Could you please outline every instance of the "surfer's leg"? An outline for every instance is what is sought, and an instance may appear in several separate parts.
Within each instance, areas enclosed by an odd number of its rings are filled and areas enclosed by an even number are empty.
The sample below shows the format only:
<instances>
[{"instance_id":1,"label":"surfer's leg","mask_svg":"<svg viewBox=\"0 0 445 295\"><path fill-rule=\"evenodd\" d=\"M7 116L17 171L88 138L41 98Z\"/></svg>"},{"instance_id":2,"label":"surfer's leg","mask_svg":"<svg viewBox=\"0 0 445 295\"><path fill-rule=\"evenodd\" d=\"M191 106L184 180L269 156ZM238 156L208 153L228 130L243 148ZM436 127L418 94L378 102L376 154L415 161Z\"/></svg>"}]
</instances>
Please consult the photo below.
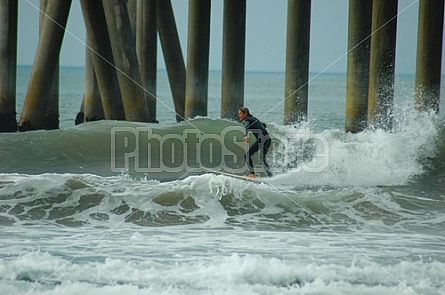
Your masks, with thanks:
<instances>
[{"instance_id":1,"label":"surfer's leg","mask_svg":"<svg viewBox=\"0 0 445 295\"><path fill-rule=\"evenodd\" d=\"M255 143L249 148L248 152L245 156L248 166L249 170L251 174L255 174L253 165L252 156L254 154L258 151L258 143L256 140Z\"/></svg>"},{"instance_id":2,"label":"surfer's leg","mask_svg":"<svg viewBox=\"0 0 445 295\"><path fill-rule=\"evenodd\" d=\"M273 176L271 172L270 173L270 168L266 160L266 158L269 148L271 144L271 140L269 139L267 139L264 145L260 150L260 155L259 153L260 161L260 162L265 171L265 172L268 177L272 177Z\"/></svg>"},{"instance_id":3,"label":"surfer's leg","mask_svg":"<svg viewBox=\"0 0 445 295\"><path fill-rule=\"evenodd\" d=\"M253 162L251 156L248 155L250 154L245 154L246 161L248 166L248 168L250 172L250 174L255 174L253 167Z\"/></svg>"}]
</instances>

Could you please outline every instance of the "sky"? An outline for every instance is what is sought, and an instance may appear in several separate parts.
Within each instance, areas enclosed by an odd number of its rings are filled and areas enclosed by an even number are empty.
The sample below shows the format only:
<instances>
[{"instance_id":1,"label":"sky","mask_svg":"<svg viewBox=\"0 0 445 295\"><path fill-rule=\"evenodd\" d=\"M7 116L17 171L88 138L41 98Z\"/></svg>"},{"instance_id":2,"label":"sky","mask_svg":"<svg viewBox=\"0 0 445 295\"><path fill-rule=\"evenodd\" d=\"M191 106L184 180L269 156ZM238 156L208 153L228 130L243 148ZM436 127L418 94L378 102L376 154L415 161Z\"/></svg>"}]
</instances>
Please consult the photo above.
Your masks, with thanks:
<instances>
[{"instance_id":1,"label":"sky","mask_svg":"<svg viewBox=\"0 0 445 295\"><path fill-rule=\"evenodd\" d=\"M286 32L287 10L287 0L247 0L246 30L246 50L245 71L284 72L285 65ZM347 64L348 0L312 0L310 48L310 73L317 73L324 72L331 73L345 73ZM396 74L411 74L415 72L417 37L418 9L418 0L399 0L399 13L397 27ZM38 38L39 6L39 0L24 0L19 2L18 65L32 65L34 60ZM85 56L85 31L83 18L78 0L73 0L61 53L60 62L61 66L70 66L83 67ZM211 5L211 31L209 65L209 70L220 70L222 66L222 48L223 0L212 0ZM188 5L188 0L172 0L173 7L185 62L186 60ZM165 69L161 47L158 40L158 69ZM442 69L444 62L443 57L442 62Z\"/></svg>"}]
</instances>

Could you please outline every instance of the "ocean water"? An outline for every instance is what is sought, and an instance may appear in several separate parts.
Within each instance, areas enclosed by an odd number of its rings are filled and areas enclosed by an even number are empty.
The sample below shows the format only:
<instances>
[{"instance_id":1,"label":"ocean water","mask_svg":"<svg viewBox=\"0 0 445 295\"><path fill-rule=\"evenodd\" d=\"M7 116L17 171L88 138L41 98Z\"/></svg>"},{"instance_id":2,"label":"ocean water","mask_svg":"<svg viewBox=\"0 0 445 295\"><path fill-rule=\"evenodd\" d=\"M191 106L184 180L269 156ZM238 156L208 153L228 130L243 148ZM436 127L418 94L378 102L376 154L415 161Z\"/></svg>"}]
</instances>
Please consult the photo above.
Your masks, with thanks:
<instances>
[{"instance_id":1,"label":"ocean water","mask_svg":"<svg viewBox=\"0 0 445 295\"><path fill-rule=\"evenodd\" d=\"M219 119L220 73L211 71L209 81L209 116L177 124L165 71L160 71L158 78L158 124L106 121L73 125L83 94L84 74L81 68L61 68L60 130L0 134L0 294L341 294L445 294L445 152L443 115L420 113L413 110L413 76L398 76L396 80L394 126L392 131L367 131L357 134L344 133L345 74L313 74L310 84L309 121L301 125L282 126L284 73L246 73L245 105L268 125L274 143L268 158L275 175L260 184L202 172L199 165L242 174L246 172L243 157L246 145L241 144L242 128L238 123ZM30 68L20 67L18 75L18 114L23 104Z\"/></svg>"}]
</instances>

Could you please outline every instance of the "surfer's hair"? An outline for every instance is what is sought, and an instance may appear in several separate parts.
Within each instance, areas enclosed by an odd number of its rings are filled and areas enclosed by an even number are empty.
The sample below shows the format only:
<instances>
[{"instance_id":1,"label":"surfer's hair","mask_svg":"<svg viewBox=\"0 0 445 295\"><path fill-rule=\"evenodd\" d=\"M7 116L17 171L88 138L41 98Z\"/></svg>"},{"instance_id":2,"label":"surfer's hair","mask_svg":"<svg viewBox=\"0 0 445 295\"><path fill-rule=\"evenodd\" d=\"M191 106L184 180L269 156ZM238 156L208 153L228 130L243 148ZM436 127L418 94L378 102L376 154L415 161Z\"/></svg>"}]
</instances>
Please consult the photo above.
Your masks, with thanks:
<instances>
[{"instance_id":1,"label":"surfer's hair","mask_svg":"<svg viewBox=\"0 0 445 295\"><path fill-rule=\"evenodd\" d=\"M246 114L250 115L250 112L248 108L246 107L241 107L237 110L240 112L244 114Z\"/></svg>"}]
</instances>

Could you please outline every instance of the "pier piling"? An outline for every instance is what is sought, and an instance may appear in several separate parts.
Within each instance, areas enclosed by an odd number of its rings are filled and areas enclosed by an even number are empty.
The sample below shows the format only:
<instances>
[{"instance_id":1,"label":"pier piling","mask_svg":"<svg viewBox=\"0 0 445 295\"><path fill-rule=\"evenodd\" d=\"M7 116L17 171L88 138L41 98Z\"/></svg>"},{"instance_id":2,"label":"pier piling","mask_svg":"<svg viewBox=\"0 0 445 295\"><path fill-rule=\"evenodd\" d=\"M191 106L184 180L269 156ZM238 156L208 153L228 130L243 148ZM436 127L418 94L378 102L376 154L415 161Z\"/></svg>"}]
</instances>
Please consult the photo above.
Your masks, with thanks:
<instances>
[{"instance_id":1,"label":"pier piling","mask_svg":"<svg viewBox=\"0 0 445 295\"><path fill-rule=\"evenodd\" d=\"M17 132L16 107L16 93L17 59L17 34L18 12L18 0L0 0L0 132Z\"/></svg>"},{"instance_id":2,"label":"pier piling","mask_svg":"<svg viewBox=\"0 0 445 295\"><path fill-rule=\"evenodd\" d=\"M198 116L207 116L208 96L208 75L209 53L210 29L210 12L211 0L189 0L188 40L187 49L187 59L185 107L185 118L189 119Z\"/></svg>"},{"instance_id":3,"label":"pier piling","mask_svg":"<svg viewBox=\"0 0 445 295\"><path fill-rule=\"evenodd\" d=\"M54 73L54 77L52 78L51 93L50 93L48 106L46 111L47 121L49 125L46 127L49 129L59 129L59 88L60 64L60 60L58 57L58 61L56 65ZM48 18L44 13L48 4L48 0L40 0L40 33L45 18Z\"/></svg>"},{"instance_id":4,"label":"pier piling","mask_svg":"<svg viewBox=\"0 0 445 295\"><path fill-rule=\"evenodd\" d=\"M48 17L44 18L35 58L20 120L18 127L19 131L24 131L42 129L50 129L53 124L47 116L47 112L53 83L52 82L57 65L68 16L71 4L71 0L62 1L54 0L48 0L45 12Z\"/></svg>"},{"instance_id":5,"label":"pier piling","mask_svg":"<svg viewBox=\"0 0 445 295\"><path fill-rule=\"evenodd\" d=\"M181 48L175 20L172 7L170 0L162 0L158 2L158 30L167 72L175 109L177 122L185 120L185 90L186 72L184 59Z\"/></svg>"},{"instance_id":6,"label":"pier piling","mask_svg":"<svg viewBox=\"0 0 445 295\"><path fill-rule=\"evenodd\" d=\"M286 55L285 84L284 113L284 124L294 124L306 120L308 111L308 95L309 63L310 30L311 0L288 0Z\"/></svg>"},{"instance_id":7,"label":"pier piling","mask_svg":"<svg viewBox=\"0 0 445 295\"><path fill-rule=\"evenodd\" d=\"M368 127L375 129L391 130L392 126L394 94L395 61L396 47L396 37L398 0L373 0L371 48L368 101Z\"/></svg>"},{"instance_id":8,"label":"pier piling","mask_svg":"<svg viewBox=\"0 0 445 295\"><path fill-rule=\"evenodd\" d=\"M156 113L157 101L156 97L157 63L157 34L158 0L146 0L137 2L137 15L136 38L136 48L140 69L142 82L144 87L147 104L151 120L156 122Z\"/></svg>"},{"instance_id":9,"label":"pier piling","mask_svg":"<svg viewBox=\"0 0 445 295\"><path fill-rule=\"evenodd\" d=\"M245 37L246 15L246 0L224 0L223 42L222 75L221 114L222 118L232 119L237 120L237 110L244 105L244 81L245 59Z\"/></svg>"},{"instance_id":10,"label":"pier piling","mask_svg":"<svg viewBox=\"0 0 445 295\"><path fill-rule=\"evenodd\" d=\"M146 122L157 122L157 31L159 36L174 104L177 121L208 115L208 99L211 0L188 0L187 68L184 62L171 0L80 0L87 36L85 95L75 123L104 119ZM346 90L345 131L354 133L369 129L392 130L393 115L398 0L349 0L347 77ZM20 118L17 125L16 102L18 0L0 0L0 132L9 132L59 128L59 56L72 0L40 0L40 35ZM308 115L311 0L287 0L286 47L283 124L290 125L307 120ZM439 114L445 0L419 0L415 86L415 108L420 111L432 111ZM224 0L221 96L221 118L237 120L237 111L244 103L246 26L247 0Z\"/></svg>"},{"instance_id":11,"label":"pier piling","mask_svg":"<svg viewBox=\"0 0 445 295\"><path fill-rule=\"evenodd\" d=\"M117 70L118 81L125 113L125 117L127 121L147 122L151 122L153 118L150 118L144 92L142 88L142 82L136 53L135 44L130 23L127 7L125 0L102 0L103 5L110 38L111 46L115 63Z\"/></svg>"},{"instance_id":12,"label":"pier piling","mask_svg":"<svg viewBox=\"0 0 445 295\"><path fill-rule=\"evenodd\" d=\"M103 106L101 102L101 97L98 84L97 79L92 59L93 52L88 48L86 48L85 63L85 91L83 103L84 122L95 121L101 120L105 118Z\"/></svg>"},{"instance_id":13,"label":"pier piling","mask_svg":"<svg viewBox=\"0 0 445 295\"><path fill-rule=\"evenodd\" d=\"M354 133L362 131L366 129L367 123L368 101L370 52L371 38L372 0L349 0L348 41L347 72L346 95L346 106L345 131Z\"/></svg>"},{"instance_id":14,"label":"pier piling","mask_svg":"<svg viewBox=\"0 0 445 295\"><path fill-rule=\"evenodd\" d=\"M421 111L430 111L439 112L441 76L441 65L442 57L443 35L444 0L419 0L418 37L416 67L415 92L415 104L417 109Z\"/></svg>"},{"instance_id":15,"label":"pier piling","mask_svg":"<svg viewBox=\"0 0 445 295\"><path fill-rule=\"evenodd\" d=\"M103 5L101 0L81 0L80 2L85 24L87 35L87 43L88 45L87 52L90 51L91 61L94 68L95 78L98 86L102 104L103 116L88 116L88 121L103 118L110 120L125 120L125 114L116 70L114 66L114 60Z\"/></svg>"},{"instance_id":16,"label":"pier piling","mask_svg":"<svg viewBox=\"0 0 445 295\"><path fill-rule=\"evenodd\" d=\"M129 17L132 34L133 40L136 42L137 21L137 8L138 2L144 1L146 0L126 0L127 4L127 8Z\"/></svg>"}]
</instances>

